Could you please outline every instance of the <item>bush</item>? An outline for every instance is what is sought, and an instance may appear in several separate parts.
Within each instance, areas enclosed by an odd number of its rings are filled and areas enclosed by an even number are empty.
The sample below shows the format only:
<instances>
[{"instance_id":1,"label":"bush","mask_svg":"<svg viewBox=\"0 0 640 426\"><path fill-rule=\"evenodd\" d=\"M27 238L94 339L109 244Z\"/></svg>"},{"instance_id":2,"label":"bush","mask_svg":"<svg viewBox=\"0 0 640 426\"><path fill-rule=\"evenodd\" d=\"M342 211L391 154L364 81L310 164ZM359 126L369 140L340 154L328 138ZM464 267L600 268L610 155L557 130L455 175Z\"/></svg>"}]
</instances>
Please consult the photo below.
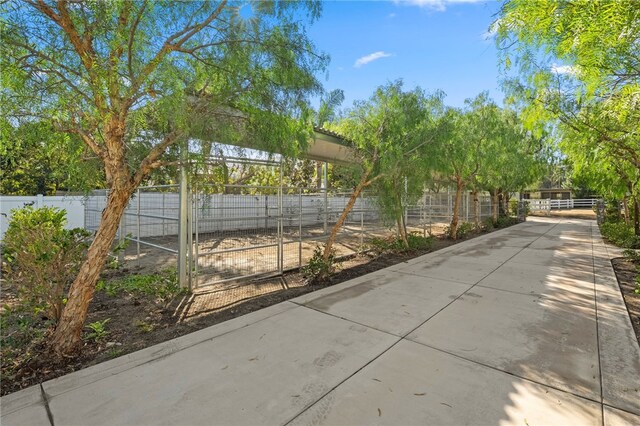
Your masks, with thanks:
<instances>
[{"instance_id":1,"label":"bush","mask_svg":"<svg viewBox=\"0 0 640 426\"><path fill-rule=\"evenodd\" d=\"M495 224L496 229L497 228L503 228L517 224L518 222L517 218L513 217L505 216L500 216Z\"/></svg>"},{"instance_id":2,"label":"bush","mask_svg":"<svg viewBox=\"0 0 640 426\"><path fill-rule=\"evenodd\" d=\"M390 252L394 253L421 250L427 250L431 248L434 241L434 237L430 236L425 237L418 232L412 232L407 235L407 241L410 248L406 248L401 238L396 236L389 238L381 238L375 237L370 240L370 250L378 254Z\"/></svg>"},{"instance_id":3,"label":"bush","mask_svg":"<svg viewBox=\"0 0 640 426\"><path fill-rule=\"evenodd\" d=\"M622 254L626 258L631 261L636 263L640 263L640 251L632 249L625 249Z\"/></svg>"},{"instance_id":4,"label":"bush","mask_svg":"<svg viewBox=\"0 0 640 426\"><path fill-rule=\"evenodd\" d=\"M175 268L169 268L159 273L151 274L134 274L121 278L114 279L107 281L100 281L96 287L96 290L103 291L110 296L117 296L118 294L125 293L134 296L151 296L163 302L170 300L187 290L180 288Z\"/></svg>"},{"instance_id":5,"label":"bush","mask_svg":"<svg viewBox=\"0 0 640 426\"><path fill-rule=\"evenodd\" d=\"M320 246L316 246L312 257L310 258L309 263L301 268L301 272L306 279L308 283L315 284L326 282L335 270L335 251L332 250L327 260L323 260L323 248Z\"/></svg>"},{"instance_id":6,"label":"bush","mask_svg":"<svg viewBox=\"0 0 640 426\"><path fill-rule=\"evenodd\" d=\"M412 232L407 235L407 239L409 244L409 250L427 250L432 248L434 241L434 236L426 236L426 237L422 235L418 232Z\"/></svg>"},{"instance_id":7,"label":"bush","mask_svg":"<svg viewBox=\"0 0 640 426\"><path fill-rule=\"evenodd\" d=\"M460 222L458 225L456 238L463 239L467 237L476 230L475 225L470 222ZM451 227L449 225L444 228L444 232L446 235L450 235Z\"/></svg>"},{"instance_id":8,"label":"bush","mask_svg":"<svg viewBox=\"0 0 640 426\"><path fill-rule=\"evenodd\" d=\"M603 236L611 243L620 247L633 249L640 248L640 236L636 236L632 227L628 226L622 221L607 221L602 224L601 225L600 229Z\"/></svg>"},{"instance_id":9,"label":"bush","mask_svg":"<svg viewBox=\"0 0 640 426\"><path fill-rule=\"evenodd\" d=\"M459 224L457 232L457 237L460 238L466 238L476 230L474 224L469 222L463 222Z\"/></svg>"},{"instance_id":10,"label":"bush","mask_svg":"<svg viewBox=\"0 0 640 426\"><path fill-rule=\"evenodd\" d=\"M481 228L484 231L489 231L493 230L495 226L494 225L493 218L491 217L487 217L482 221Z\"/></svg>"},{"instance_id":11,"label":"bush","mask_svg":"<svg viewBox=\"0 0 640 426\"><path fill-rule=\"evenodd\" d=\"M6 262L6 276L9 284L15 285L21 302L36 311L44 311L50 320L57 322L60 317L65 301L65 295L71 282L77 273L87 247L89 232L79 228L69 230L63 229L66 222L66 212L56 208L46 207L35 209L31 205L23 208L11 210L12 216L3 241L3 255Z\"/></svg>"}]
</instances>

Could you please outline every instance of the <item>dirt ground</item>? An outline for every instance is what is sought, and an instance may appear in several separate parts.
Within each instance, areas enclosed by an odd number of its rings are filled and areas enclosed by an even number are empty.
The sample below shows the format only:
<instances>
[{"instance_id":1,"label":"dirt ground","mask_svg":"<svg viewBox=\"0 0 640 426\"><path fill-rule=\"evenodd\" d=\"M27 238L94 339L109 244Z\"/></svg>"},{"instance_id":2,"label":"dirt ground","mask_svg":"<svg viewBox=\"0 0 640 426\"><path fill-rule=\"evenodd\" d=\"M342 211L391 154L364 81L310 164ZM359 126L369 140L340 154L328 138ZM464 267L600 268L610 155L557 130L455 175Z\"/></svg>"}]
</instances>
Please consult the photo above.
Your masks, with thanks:
<instances>
[{"instance_id":1,"label":"dirt ground","mask_svg":"<svg viewBox=\"0 0 640 426\"><path fill-rule=\"evenodd\" d=\"M592 209L588 208L582 208L580 209L554 210L547 212L542 212L536 211L530 213L530 216L547 217L576 218L580 219L595 220L596 218L596 213Z\"/></svg>"},{"instance_id":2,"label":"dirt ground","mask_svg":"<svg viewBox=\"0 0 640 426\"><path fill-rule=\"evenodd\" d=\"M612 260L612 264L617 277L620 288L623 295L638 342L640 345L640 294L635 293L636 286L635 277L640 274L640 263L624 258L616 258Z\"/></svg>"},{"instance_id":3,"label":"dirt ground","mask_svg":"<svg viewBox=\"0 0 640 426\"><path fill-rule=\"evenodd\" d=\"M194 287L207 287L220 281L240 278L253 275L274 273L278 271L277 242L274 231L266 234L263 230L218 233L216 232L202 233L194 244L194 252L197 245L198 253L198 279ZM291 231L285 230L285 236L283 240L283 270L291 270L307 264L317 246L323 244L327 237L321 227L306 227L302 229L303 239L299 239L298 228ZM177 254L146 245L140 244L138 256L138 245L131 241L125 252L125 267L139 273L146 273L177 266ZM349 256L360 252L363 245L372 238L385 238L395 234L395 227L390 228L377 223L366 223L364 233L358 224L345 226L338 235L334 248L338 257ZM408 231L424 235L429 234L442 235L446 223L434 223L420 227L408 227ZM148 237L143 240L176 251L178 247L177 234L163 237Z\"/></svg>"}]
</instances>

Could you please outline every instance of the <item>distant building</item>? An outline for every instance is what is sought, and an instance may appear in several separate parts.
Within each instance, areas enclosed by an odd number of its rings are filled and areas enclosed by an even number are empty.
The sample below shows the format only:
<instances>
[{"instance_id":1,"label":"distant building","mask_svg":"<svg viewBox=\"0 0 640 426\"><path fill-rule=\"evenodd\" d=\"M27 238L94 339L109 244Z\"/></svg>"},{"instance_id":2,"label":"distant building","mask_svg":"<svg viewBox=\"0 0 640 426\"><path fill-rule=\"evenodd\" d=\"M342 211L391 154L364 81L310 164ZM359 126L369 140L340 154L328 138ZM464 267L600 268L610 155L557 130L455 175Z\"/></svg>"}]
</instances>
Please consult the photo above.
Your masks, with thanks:
<instances>
[{"instance_id":1,"label":"distant building","mask_svg":"<svg viewBox=\"0 0 640 426\"><path fill-rule=\"evenodd\" d=\"M525 190L522 194L524 199L556 199L567 200L573 198L573 194L572 189L562 188L538 188L540 189L529 190Z\"/></svg>"}]
</instances>

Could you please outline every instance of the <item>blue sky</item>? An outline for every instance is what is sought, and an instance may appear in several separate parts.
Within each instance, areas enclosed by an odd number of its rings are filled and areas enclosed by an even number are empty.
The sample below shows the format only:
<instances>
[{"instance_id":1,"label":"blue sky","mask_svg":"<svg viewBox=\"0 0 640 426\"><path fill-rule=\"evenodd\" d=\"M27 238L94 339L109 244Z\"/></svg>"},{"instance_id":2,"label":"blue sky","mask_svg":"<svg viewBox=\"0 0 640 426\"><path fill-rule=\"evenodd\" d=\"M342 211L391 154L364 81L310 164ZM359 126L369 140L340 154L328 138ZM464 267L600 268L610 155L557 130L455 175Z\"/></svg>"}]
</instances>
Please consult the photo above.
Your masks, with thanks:
<instances>
[{"instance_id":1,"label":"blue sky","mask_svg":"<svg viewBox=\"0 0 640 426\"><path fill-rule=\"evenodd\" d=\"M496 1L478 0L411 0L407 1L325 1L322 17L309 28L309 33L319 49L330 54L331 58L327 79L321 78L327 90L342 89L346 95L342 107L350 107L354 100L367 99L378 85L400 78L404 80L406 89L410 89L418 85L429 92L440 88L446 93L445 104L453 106L462 106L465 99L487 90L497 103L502 103L502 94L499 87L496 49L487 31L502 3Z\"/></svg>"}]
</instances>

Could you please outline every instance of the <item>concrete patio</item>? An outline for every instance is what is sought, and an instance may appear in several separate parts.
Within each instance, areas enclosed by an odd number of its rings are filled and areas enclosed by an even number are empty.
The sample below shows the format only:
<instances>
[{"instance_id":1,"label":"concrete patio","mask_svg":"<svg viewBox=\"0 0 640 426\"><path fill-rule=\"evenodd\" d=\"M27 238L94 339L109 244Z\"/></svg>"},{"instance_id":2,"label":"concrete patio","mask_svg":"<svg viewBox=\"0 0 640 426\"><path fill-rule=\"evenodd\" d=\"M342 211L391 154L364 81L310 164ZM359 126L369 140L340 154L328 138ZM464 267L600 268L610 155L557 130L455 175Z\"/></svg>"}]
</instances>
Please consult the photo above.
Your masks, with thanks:
<instances>
[{"instance_id":1,"label":"concrete patio","mask_svg":"<svg viewBox=\"0 0 640 426\"><path fill-rule=\"evenodd\" d=\"M532 217L527 222L346 282L12 394L1 399L1 425L22 425L293 424L531 425L615 425L640 424L640 351L611 266L609 248L604 245L594 221Z\"/></svg>"}]
</instances>

